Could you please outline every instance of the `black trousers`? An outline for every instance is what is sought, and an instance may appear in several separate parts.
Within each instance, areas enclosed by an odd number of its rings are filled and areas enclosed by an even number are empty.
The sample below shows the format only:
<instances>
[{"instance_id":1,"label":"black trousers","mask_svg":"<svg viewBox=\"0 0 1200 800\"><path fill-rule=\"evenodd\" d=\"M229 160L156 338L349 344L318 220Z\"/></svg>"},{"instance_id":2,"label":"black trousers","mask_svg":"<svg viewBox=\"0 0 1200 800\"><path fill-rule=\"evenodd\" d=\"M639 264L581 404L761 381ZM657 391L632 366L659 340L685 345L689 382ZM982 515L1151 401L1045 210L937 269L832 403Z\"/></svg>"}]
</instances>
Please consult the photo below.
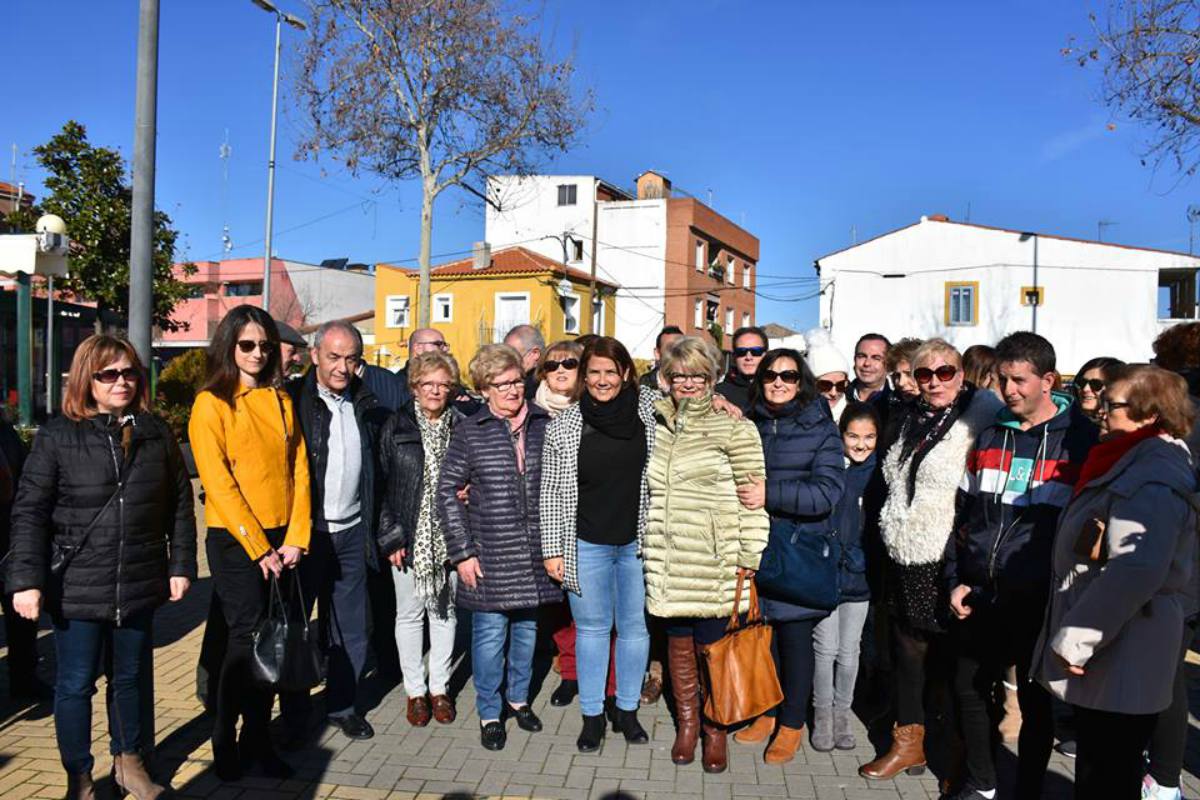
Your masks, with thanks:
<instances>
[{"instance_id":1,"label":"black trousers","mask_svg":"<svg viewBox=\"0 0 1200 800\"><path fill-rule=\"evenodd\" d=\"M815 665L813 631L818 619L807 619L794 621L773 623L777 647L778 667L784 698L776 715L780 725L796 729L803 727L806 723L809 703L811 698Z\"/></svg>"},{"instance_id":2,"label":"black trousers","mask_svg":"<svg viewBox=\"0 0 1200 800\"><path fill-rule=\"evenodd\" d=\"M223 529L209 528L206 543L206 550L215 590L228 631L228 636L218 684L212 742L214 750L231 751L237 744L237 720L242 719L241 741L244 749L257 750L270 748L268 728L274 692L254 680L251 670L252 633L267 608L268 586L257 563L251 560L233 534ZM285 528L266 530L268 541L276 548L282 544Z\"/></svg>"},{"instance_id":3,"label":"black trousers","mask_svg":"<svg viewBox=\"0 0 1200 800\"><path fill-rule=\"evenodd\" d=\"M7 662L9 674L9 687L19 692L31 689L36 677L37 655L36 647L39 622L27 620L17 615L13 607L11 595L5 592L0 595L0 606L3 610L7 645L8 649Z\"/></svg>"},{"instance_id":4,"label":"black trousers","mask_svg":"<svg viewBox=\"0 0 1200 800\"><path fill-rule=\"evenodd\" d=\"M1179 788L1185 753L1189 713L1185 661L1187 650L1195 635L1196 619L1191 619L1184 627L1180 656L1174 680L1172 704L1158 716L1149 744L1149 774L1160 785Z\"/></svg>"},{"instance_id":5,"label":"black trousers","mask_svg":"<svg viewBox=\"0 0 1200 800\"><path fill-rule=\"evenodd\" d=\"M1077 756L1075 768L1075 800L1093 800L1098 797L1107 800L1138 800L1141 796L1141 788L1144 770L1143 752L1149 740L1158 714L1136 715L1102 711L1073 706L1077 723Z\"/></svg>"},{"instance_id":6,"label":"black trousers","mask_svg":"<svg viewBox=\"0 0 1200 800\"><path fill-rule=\"evenodd\" d=\"M1019 739L1019 757L1015 796L1023 798L1040 798L1053 743L1053 726L1051 696L1040 684L1030 679L1029 668L1041 625L1041 616L1035 609L1014 609L999 612L980 608L967 619L952 626L952 637L958 652L955 679L961 733L966 747L967 777L974 788L986 790L998 787L994 755L999 746L996 689L1009 665L1016 664L1019 703L1022 717Z\"/></svg>"}]
</instances>

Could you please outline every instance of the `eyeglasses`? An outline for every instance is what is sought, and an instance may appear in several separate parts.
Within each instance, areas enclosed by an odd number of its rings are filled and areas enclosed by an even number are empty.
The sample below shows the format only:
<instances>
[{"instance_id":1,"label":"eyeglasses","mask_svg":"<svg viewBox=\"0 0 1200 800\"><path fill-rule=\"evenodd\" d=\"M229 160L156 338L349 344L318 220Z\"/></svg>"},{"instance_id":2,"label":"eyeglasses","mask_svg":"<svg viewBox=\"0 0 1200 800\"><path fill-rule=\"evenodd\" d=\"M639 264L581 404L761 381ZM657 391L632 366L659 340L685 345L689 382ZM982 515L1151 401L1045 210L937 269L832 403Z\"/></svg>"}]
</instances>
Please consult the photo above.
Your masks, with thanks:
<instances>
[{"instance_id":1,"label":"eyeglasses","mask_svg":"<svg viewBox=\"0 0 1200 800\"><path fill-rule=\"evenodd\" d=\"M1089 388L1095 394L1101 394L1106 387L1105 381L1098 379L1077 379L1074 380L1074 385L1077 391L1081 392L1085 388Z\"/></svg>"},{"instance_id":2,"label":"eyeglasses","mask_svg":"<svg viewBox=\"0 0 1200 800\"><path fill-rule=\"evenodd\" d=\"M265 340L256 341L252 340L237 340L237 348L244 354L248 354L252 352L257 348L265 355L274 351L275 347L275 343Z\"/></svg>"},{"instance_id":3,"label":"eyeglasses","mask_svg":"<svg viewBox=\"0 0 1200 800\"><path fill-rule=\"evenodd\" d=\"M766 347L757 346L752 347L737 347L733 348L733 353L736 359L748 356L760 357L766 354Z\"/></svg>"},{"instance_id":4,"label":"eyeglasses","mask_svg":"<svg viewBox=\"0 0 1200 800\"><path fill-rule=\"evenodd\" d=\"M849 386L849 381L845 379L837 382L826 380L818 380L815 385L820 393L826 393L836 388L839 393L844 394L847 390Z\"/></svg>"},{"instance_id":5,"label":"eyeglasses","mask_svg":"<svg viewBox=\"0 0 1200 800\"><path fill-rule=\"evenodd\" d=\"M958 367L946 364L934 369L926 367L917 368L912 372L918 384L925 385L930 383L935 375L940 383L946 383L954 379L958 372Z\"/></svg>"},{"instance_id":6,"label":"eyeglasses","mask_svg":"<svg viewBox=\"0 0 1200 800\"><path fill-rule=\"evenodd\" d=\"M448 349L448 343L444 340L426 340L424 341L419 341L413 342L412 347L414 349L420 346L432 346L442 350Z\"/></svg>"},{"instance_id":7,"label":"eyeglasses","mask_svg":"<svg viewBox=\"0 0 1200 800\"><path fill-rule=\"evenodd\" d=\"M417 387L423 392L433 394L435 391L449 393L454 387L453 383L444 382L426 381L418 384Z\"/></svg>"},{"instance_id":8,"label":"eyeglasses","mask_svg":"<svg viewBox=\"0 0 1200 800\"><path fill-rule=\"evenodd\" d=\"M579 362L577 358L572 357L561 360L553 360L549 359L544 362L544 368L546 373L551 373L556 372L560 368L570 371L578 368Z\"/></svg>"},{"instance_id":9,"label":"eyeglasses","mask_svg":"<svg viewBox=\"0 0 1200 800\"><path fill-rule=\"evenodd\" d=\"M1109 400L1107 397L1100 400L1100 409L1105 414L1111 414L1113 411L1124 408L1129 408L1131 404L1129 402Z\"/></svg>"},{"instance_id":10,"label":"eyeglasses","mask_svg":"<svg viewBox=\"0 0 1200 800\"><path fill-rule=\"evenodd\" d=\"M500 383L492 383L491 388L501 393L507 393L525 385L523 379L518 379L516 380Z\"/></svg>"},{"instance_id":11,"label":"eyeglasses","mask_svg":"<svg viewBox=\"0 0 1200 800\"><path fill-rule=\"evenodd\" d=\"M798 384L800 377L800 372L796 370L784 370L779 372L769 369L763 371L762 378L763 384L771 384L778 380L780 380L786 384Z\"/></svg>"},{"instance_id":12,"label":"eyeglasses","mask_svg":"<svg viewBox=\"0 0 1200 800\"><path fill-rule=\"evenodd\" d=\"M112 384L117 382L118 378L122 378L128 383L136 383L140 378L140 371L131 367L119 370L114 368L101 370L93 373L93 379L102 384Z\"/></svg>"},{"instance_id":13,"label":"eyeglasses","mask_svg":"<svg viewBox=\"0 0 1200 800\"><path fill-rule=\"evenodd\" d=\"M708 375L686 374L671 374L669 379L673 385L681 385L687 383L698 383L702 384L708 381Z\"/></svg>"},{"instance_id":14,"label":"eyeglasses","mask_svg":"<svg viewBox=\"0 0 1200 800\"><path fill-rule=\"evenodd\" d=\"M890 374L890 378L893 384L897 384L906 377L912 378L912 372L895 371Z\"/></svg>"}]
</instances>

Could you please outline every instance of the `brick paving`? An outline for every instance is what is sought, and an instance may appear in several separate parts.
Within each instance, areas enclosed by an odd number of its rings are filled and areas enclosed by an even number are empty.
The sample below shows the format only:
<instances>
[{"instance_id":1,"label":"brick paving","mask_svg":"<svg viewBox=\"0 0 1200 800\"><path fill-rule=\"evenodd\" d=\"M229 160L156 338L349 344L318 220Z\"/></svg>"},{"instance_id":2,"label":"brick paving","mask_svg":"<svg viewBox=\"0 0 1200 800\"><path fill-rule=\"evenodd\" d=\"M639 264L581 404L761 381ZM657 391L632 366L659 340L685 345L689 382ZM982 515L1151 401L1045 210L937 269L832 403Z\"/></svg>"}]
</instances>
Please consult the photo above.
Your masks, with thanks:
<instances>
[{"instance_id":1,"label":"brick paving","mask_svg":"<svg viewBox=\"0 0 1200 800\"><path fill-rule=\"evenodd\" d=\"M155 683L158 769L181 797L257 800L324 798L347 800L471 799L492 797L632 800L636 798L725 800L778 797L857 800L937 798L936 781L930 772L921 778L902 776L893 782L871 783L857 776L857 768L875 755L863 727L858 725L859 749L848 753L821 754L806 748L789 765L769 767L761 762L761 746L749 747L730 742L730 770L720 775L705 775L698 762L679 768L669 760L674 729L664 701L643 710L642 719L653 740L647 746L629 746L611 732L599 754L581 755L574 746L580 723L577 704L562 710L550 707L547 700L558 678L551 672L535 684L534 707L546 725L543 733L527 734L510 721L508 747L497 754L481 749L469 680L458 698L459 718L453 725L412 729L406 721L403 688L370 685L378 702L368 715L378 733L372 741L351 742L328 728L319 732L309 750L284 755L299 769L295 779L285 782L249 777L235 784L221 784L211 770L210 723L195 695L195 673L211 583L202 562L201 579L185 602L161 610L156 621ZM48 709L0 707L0 799L62 798L65 784ZM109 765L101 680L93 719L97 777L107 774ZM1055 754L1045 796L1057 800L1071 797L1071 763ZM51 640L44 630L40 643L43 678L53 671ZM1184 783L1189 796L1200 796L1200 786L1189 772ZM1012 758L1000 765L1006 778L1012 776ZM1189 766L1198 763L1196 749L1189 749Z\"/></svg>"}]
</instances>

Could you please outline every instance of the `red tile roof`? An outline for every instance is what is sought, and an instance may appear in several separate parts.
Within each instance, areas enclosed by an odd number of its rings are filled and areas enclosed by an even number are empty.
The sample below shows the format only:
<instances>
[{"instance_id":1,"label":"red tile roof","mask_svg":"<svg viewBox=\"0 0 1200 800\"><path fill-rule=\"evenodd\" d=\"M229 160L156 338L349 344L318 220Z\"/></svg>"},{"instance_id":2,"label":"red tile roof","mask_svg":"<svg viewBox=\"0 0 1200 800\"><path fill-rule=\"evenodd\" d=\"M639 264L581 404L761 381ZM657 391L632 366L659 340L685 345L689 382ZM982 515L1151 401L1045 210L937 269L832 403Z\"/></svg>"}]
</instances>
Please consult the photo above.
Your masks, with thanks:
<instances>
[{"instance_id":1,"label":"red tile roof","mask_svg":"<svg viewBox=\"0 0 1200 800\"><path fill-rule=\"evenodd\" d=\"M514 246L493 251L489 266L477 269L473 265L473 258L468 258L432 267L432 277L467 276L523 275L548 274L559 276L565 274L575 281L590 282L591 277L590 273L571 267L520 246ZM612 288L618 288L614 282L597 277L597 284ZM413 268L383 264L383 266L415 273Z\"/></svg>"}]
</instances>

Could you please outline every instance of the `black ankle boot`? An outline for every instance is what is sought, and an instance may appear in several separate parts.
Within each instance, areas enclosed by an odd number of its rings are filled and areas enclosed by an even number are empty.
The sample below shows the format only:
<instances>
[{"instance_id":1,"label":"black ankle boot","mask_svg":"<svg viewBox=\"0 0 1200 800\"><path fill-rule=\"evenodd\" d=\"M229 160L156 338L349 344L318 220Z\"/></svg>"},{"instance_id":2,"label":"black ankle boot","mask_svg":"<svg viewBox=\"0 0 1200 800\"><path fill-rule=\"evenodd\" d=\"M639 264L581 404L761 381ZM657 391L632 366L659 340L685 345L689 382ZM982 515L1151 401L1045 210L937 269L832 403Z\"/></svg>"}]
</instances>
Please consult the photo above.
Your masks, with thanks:
<instances>
[{"instance_id":1,"label":"black ankle boot","mask_svg":"<svg viewBox=\"0 0 1200 800\"><path fill-rule=\"evenodd\" d=\"M627 743L636 744L646 744L649 740L648 734L637 719L637 710L627 711L615 708L614 730L623 734Z\"/></svg>"},{"instance_id":2,"label":"black ankle boot","mask_svg":"<svg viewBox=\"0 0 1200 800\"><path fill-rule=\"evenodd\" d=\"M564 707L570 705L578 692L578 685L577 680L563 679L558 687L552 694L550 700L550 704L555 707Z\"/></svg>"},{"instance_id":3,"label":"black ankle boot","mask_svg":"<svg viewBox=\"0 0 1200 800\"><path fill-rule=\"evenodd\" d=\"M582 730L577 740L577 746L580 752L585 753L596 752L600 747L605 735L606 723L604 715L597 715L593 716L583 715L583 725Z\"/></svg>"},{"instance_id":4,"label":"black ankle boot","mask_svg":"<svg viewBox=\"0 0 1200 800\"><path fill-rule=\"evenodd\" d=\"M613 733L617 733L621 732L617 725L617 710L615 697L611 696L606 696L604 703L604 715L612 726Z\"/></svg>"}]
</instances>

